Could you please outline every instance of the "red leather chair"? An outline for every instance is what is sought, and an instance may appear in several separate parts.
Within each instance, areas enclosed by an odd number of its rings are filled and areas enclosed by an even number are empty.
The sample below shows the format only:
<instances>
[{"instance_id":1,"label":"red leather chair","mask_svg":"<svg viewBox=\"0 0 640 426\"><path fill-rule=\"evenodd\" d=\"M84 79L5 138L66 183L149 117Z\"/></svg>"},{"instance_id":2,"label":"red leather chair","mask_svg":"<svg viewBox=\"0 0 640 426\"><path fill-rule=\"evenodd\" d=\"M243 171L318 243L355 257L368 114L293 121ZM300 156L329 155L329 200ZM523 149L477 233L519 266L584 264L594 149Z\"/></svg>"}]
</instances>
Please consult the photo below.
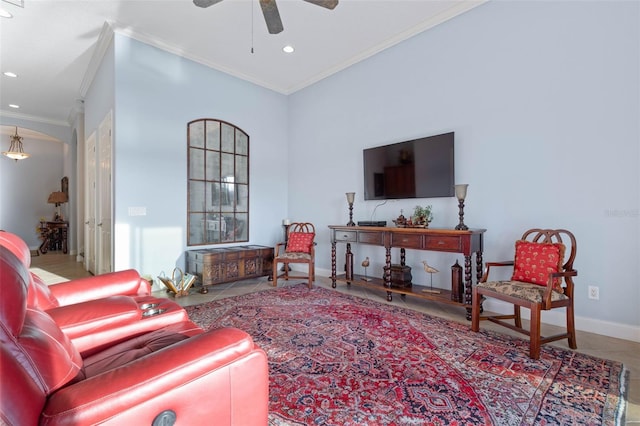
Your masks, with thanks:
<instances>
[{"instance_id":1,"label":"red leather chair","mask_svg":"<svg viewBox=\"0 0 640 426\"><path fill-rule=\"evenodd\" d=\"M190 321L185 321L144 334L105 348L89 356L83 356L47 312L26 304L30 278L29 271L19 259L5 247L0 246L0 399L0 423L8 425L114 425L133 424L140 425L205 424L228 425L266 425L268 413L268 371L266 354L241 330L226 328L205 332Z\"/></svg>"},{"instance_id":2,"label":"red leather chair","mask_svg":"<svg viewBox=\"0 0 640 426\"><path fill-rule=\"evenodd\" d=\"M33 308L39 308L47 312L72 342L82 355L87 355L107 345L179 322L189 320L186 312L179 304L167 299L150 296L150 286L146 280L141 279L137 271L132 269L123 271L104 274L70 281L49 286L34 273L30 273L27 306ZM27 269L30 265L31 258L29 248L21 238L9 232L0 232L0 244L16 255Z\"/></svg>"},{"instance_id":3,"label":"red leather chair","mask_svg":"<svg viewBox=\"0 0 640 426\"><path fill-rule=\"evenodd\" d=\"M46 309L117 295L140 296L149 296L151 291L149 283L141 278L135 270L118 271L94 277L83 278L48 286L36 274L31 274L34 278L34 287L30 288L29 301L31 305ZM17 235L6 231L0 231L0 244L8 249L22 261L26 268L30 268L31 260L30 251L26 243Z\"/></svg>"}]
</instances>

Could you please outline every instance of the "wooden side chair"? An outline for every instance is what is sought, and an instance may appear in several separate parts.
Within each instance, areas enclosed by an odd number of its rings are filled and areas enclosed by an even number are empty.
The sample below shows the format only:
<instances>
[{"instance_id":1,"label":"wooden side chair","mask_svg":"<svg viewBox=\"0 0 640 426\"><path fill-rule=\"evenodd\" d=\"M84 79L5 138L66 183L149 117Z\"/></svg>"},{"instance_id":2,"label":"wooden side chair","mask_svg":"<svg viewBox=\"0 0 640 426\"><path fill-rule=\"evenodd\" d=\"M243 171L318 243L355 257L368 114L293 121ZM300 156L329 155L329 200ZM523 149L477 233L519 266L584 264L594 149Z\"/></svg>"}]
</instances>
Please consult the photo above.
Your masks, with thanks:
<instances>
[{"instance_id":1,"label":"wooden side chair","mask_svg":"<svg viewBox=\"0 0 640 426\"><path fill-rule=\"evenodd\" d=\"M315 279L315 252L314 248L315 228L312 223L300 223L294 222L288 227L286 243L278 243L275 248L273 267L273 286L277 286L277 282L278 278L291 279L308 279L308 287L311 288ZM293 263L308 264L308 274L303 276L298 275L292 276L288 275L290 270L289 265ZM283 263L283 272L278 275L278 265Z\"/></svg>"},{"instance_id":2,"label":"wooden side chair","mask_svg":"<svg viewBox=\"0 0 640 426\"><path fill-rule=\"evenodd\" d=\"M577 276L577 271L572 267L576 254L576 240L572 233L563 229L532 229L525 232L520 240L515 242L515 256L513 261L486 263L485 273L472 292L472 331L478 332L480 320L488 320L529 336L530 340L530 358L539 360L541 345L552 341L568 338L569 348L577 349L574 319L574 288L573 277ZM540 333L541 311L562 307L566 308L566 332L543 338ZM481 303L488 296L514 305L514 313L509 315L493 315L481 316ZM513 266L513 274L509 281L488 281L490 268L499 266ZM522 328L520 307L529 308L531 317L529 330ZM503 320L514 320L513 324Z\"/></svg>"}]
</instances>

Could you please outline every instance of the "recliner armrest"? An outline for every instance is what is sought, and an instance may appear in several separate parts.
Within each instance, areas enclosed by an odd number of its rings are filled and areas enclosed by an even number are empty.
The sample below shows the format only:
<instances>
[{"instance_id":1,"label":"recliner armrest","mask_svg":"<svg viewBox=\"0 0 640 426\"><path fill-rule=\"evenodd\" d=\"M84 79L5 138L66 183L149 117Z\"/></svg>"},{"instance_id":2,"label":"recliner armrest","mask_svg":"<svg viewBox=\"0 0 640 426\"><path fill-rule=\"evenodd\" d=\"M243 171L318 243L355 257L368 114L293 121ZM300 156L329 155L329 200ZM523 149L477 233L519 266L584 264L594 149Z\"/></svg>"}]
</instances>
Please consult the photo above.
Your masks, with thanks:
<instances>
[{"instance_id":1,"label":"recliner armrest","mask_svg":"<svg viewBox=\"0 0 640 426\"><path fill-rule=\"evenodd\" d=\"M61 306L118 295L126 295L133 296L150 294L150 285L146 280L142 279L137 271L133 269L108 273L90 277L82 278L49 286L50 291L57 300Z\"/></svg>"},{"instance_id":2,"label":"recliner armrest","mask_svg":"<svg viewBox=\"0 0 640 426\"><path fill-rule=\"evenodd\" d=\"M46 311L52 317L55 322L70 339L74 339L78 337L92 334L102 330L114 328L133 322L138 321L142 319L142 311L135 299L129 296L113 296L96 300L92 300L76 304L57 307Z\"/></svg>"},{"instance_id":3,"label":"recliner armrest","mask_svg":"<svg viewBox=\"0 0 640 426\"><path fill-rule=\"evenodd\" d=\"M133 321L113 327L106 327L100 330L96 330L91 333L76 336L72 341L74 345L82 355L84 357L124 340L169 326L184 322L189 320L188 316L185 310L173 300L162 298L158 298L151 296L141 296L132 298L137 303L138 307L142 307L146 304L152 303L155 307L151 310L157 310L158 314L149 316L144 315L150 311L141 310L141 319Z\"/></svg>"},{"instance_id":4,"label":"recliner armrest","mask_svg":"<svg viewBox=\"0 0 640 426\"><path fill-rule=\"evenodd\" d=\"M41 420L41 424L152 424L153 419L164 410L175 411L179 423L190 424L209 424L213 421L218 425L244 424L267 424L268 408L268 370L266 354L255 345L248 333L232 328L222 328L197 335L120 367L65 387L50 395Z\"/></svg>"}]
</instances>

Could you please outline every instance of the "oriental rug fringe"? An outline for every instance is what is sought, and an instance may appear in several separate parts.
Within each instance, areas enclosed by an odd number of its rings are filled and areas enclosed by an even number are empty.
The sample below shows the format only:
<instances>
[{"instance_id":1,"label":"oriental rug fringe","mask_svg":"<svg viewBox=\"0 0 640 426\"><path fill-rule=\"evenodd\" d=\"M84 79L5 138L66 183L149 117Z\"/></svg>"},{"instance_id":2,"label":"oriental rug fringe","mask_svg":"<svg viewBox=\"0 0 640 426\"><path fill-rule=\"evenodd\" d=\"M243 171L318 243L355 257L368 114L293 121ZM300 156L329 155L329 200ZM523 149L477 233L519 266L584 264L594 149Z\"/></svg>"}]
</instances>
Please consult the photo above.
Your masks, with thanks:
<instances>
[{"instance_id":1,"label":"oriental rug fringe","mask_svg":"<svg viewBox=\"0 0 640 426\"><path fill-rule=\"evenodd\" d=\"M186 308L190 318L204 329L228 326L244 329L268 354L270 378L269 425L587 425L615 425L624 423L624 418L628 372L621 363L597 358L547 345L543 346L540 361L528 358L528 341L489 331L471 332L468 324L458 323L384 303L359 298L319 287L308 289L305 283L215 301Z\"/></svg>"}]
</instances>

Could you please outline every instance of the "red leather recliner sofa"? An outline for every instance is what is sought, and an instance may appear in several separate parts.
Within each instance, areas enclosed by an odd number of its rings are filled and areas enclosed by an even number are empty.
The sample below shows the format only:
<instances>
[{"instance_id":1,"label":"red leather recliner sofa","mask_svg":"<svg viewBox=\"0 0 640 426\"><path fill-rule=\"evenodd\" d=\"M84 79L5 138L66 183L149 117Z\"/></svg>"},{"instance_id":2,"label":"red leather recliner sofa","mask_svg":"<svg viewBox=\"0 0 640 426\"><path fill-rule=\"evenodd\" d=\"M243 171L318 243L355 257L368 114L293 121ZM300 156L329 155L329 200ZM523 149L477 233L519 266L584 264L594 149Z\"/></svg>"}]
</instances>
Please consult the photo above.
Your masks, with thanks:
<instances>
[{"instance_id":1,"label":"red leather recliner sofa","mask_svg":"<svg viewBox=\"0 0 640 426\"><path fill-rule=\"evenodd\" d=\"M189 320L186 311L172 300L150 296L150 284L140 276L136 270L127 270L78 279L49 286L36 274L30 272L30 279L27 303L28 307L36 307L46 311L69 338L80 353L85 356L103 347L133 336L151 331L179 322ZM30 267L31 259L30 250L24 241L18 236L9 232L0 231L0 245L7 248L16 255L26 268Z\"/></svg>"},{"instance_id":2,"label":"red leather recliner sofa","mask_svg":"<svg viewBox=\"0 0 640 426\"><path fill-rule=\"evenodd\" d=\"M268 412L268 371L266 354L254 344L250 336L238 329L224 328L205 332L190 321L184 321L127 339L84 357L47 312L37 307L30 307L27 302L30 279L29 271L19 259L4 246L0 247L0 423L10 425L91 425L96 424L179 425L266 425Z\"/></svg>"}]
</instances>

